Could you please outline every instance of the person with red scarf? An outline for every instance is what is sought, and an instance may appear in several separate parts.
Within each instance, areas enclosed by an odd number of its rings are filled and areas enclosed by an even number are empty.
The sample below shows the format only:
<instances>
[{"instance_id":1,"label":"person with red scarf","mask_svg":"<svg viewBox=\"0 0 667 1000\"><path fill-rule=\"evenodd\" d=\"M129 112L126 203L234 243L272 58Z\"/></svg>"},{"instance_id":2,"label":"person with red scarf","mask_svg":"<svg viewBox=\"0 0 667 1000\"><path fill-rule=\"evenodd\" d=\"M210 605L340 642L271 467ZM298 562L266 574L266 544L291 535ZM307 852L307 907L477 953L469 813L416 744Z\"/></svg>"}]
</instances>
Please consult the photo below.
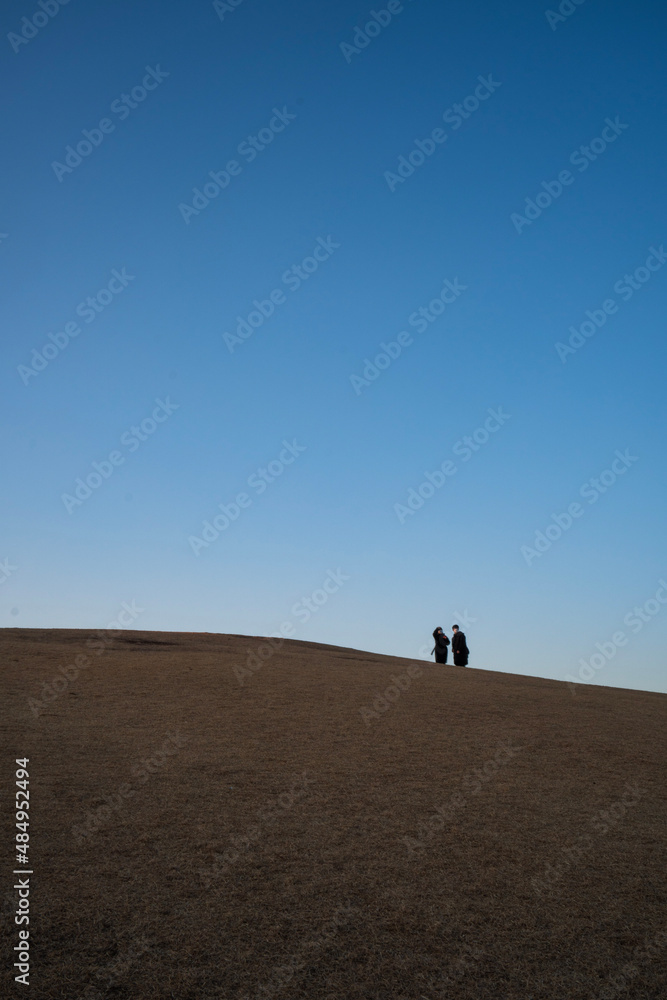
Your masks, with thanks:
<instances>
[{"instance_id":1,"label":"person with red scarf","mask_svg":"<svg viewBox=\"0 0 667 1000\"><path fill-rule=\"evenodd\" d=\"M450 644L450 641L443 631L441 627L437 627L433 633L433 637L435 644L433 652L435 652L435 662L437 663L446 664L448 657L448 648Z\"/></svg>"}]
</instances>

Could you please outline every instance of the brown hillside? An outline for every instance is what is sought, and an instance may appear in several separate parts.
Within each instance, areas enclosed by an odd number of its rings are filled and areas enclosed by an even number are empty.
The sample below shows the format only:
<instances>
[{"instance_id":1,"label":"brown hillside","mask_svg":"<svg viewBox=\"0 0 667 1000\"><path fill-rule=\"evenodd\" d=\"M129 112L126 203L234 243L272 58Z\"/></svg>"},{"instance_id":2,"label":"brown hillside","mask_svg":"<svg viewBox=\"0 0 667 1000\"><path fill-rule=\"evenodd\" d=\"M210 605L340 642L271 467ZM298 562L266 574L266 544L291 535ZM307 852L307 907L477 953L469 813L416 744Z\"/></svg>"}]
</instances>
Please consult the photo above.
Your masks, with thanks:
<instances>
[{"instance_id":1,"label":"brown hillside","mask_svg":"<svg viewBox=\"0 0 667 1000\"><path fill-rule=\"evenodd\" d=\"M13 799L14 758L30 757L30 992L10 980L8 993L38 1000L144 998L172 1000L424 1000L595 1000L667 998L667 898L663 844L667 817L665 695L562 683L477 669L446 667L292 640L275 651L263 639L229 635L122 631L95 637L84 631L5 629L1 634L6 697L3 715L4 775ZM3 923L10 951L17 942L12 886L14 817L5 813L3 832ZM234 674L259 647L272 655L240 680Z\"/></svg>"}]
</instances>

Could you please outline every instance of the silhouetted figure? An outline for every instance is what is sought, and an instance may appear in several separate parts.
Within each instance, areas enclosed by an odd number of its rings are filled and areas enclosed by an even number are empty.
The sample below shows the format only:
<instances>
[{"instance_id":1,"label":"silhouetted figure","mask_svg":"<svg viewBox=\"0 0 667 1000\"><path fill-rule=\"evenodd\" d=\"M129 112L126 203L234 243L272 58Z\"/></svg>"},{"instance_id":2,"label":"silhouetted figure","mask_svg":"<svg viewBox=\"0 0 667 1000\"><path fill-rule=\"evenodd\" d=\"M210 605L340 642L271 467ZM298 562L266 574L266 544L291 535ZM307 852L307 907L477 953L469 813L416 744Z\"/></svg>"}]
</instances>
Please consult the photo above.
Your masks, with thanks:
<instances>
[{"instance_id":1,"label":"silhouetted figure","mask_svg":"<svg viewBox=\"0 0 667 1000\"><path fill-rule=\"evenodd\" d=\"M458 625L454 625L452 630L453 634L451 643L453 655L454 665L459 666L468 666L469 650L466 643L466 638L464 633L460 631Z\"/></svg>"},{"instance_id":2,"label":"silhouetted figure","mask_svg":"<svg viewBox=\"0 0 667 1000\"><path fill-rule=\"evenodd\" d=\"M450 640L444 633L441 627L437 627L433 632L433 636L435 644L433 652L435 652L435 662L445 664L447 663L448 655L448 648L450 644Z\"/></svg>"}]
</instances>

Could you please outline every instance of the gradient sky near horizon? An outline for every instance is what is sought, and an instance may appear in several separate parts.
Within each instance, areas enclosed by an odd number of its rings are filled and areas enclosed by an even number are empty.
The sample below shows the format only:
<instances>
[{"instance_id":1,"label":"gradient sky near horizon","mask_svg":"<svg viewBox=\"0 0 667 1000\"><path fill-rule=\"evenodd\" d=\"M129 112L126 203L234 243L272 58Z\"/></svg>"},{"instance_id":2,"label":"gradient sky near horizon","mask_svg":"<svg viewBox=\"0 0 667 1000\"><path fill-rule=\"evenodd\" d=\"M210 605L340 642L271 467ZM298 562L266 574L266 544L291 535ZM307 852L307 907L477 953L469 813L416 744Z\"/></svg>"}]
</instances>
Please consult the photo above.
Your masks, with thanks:
<instances>
[{"instance_id":1,"label":"gradient sky near horizon","mask_svg":"<svg viewBox=\"0 0 667 1000\"><path fill-rule=\"evenodd\" d=\"M462 620L477 668L665 692L667 553L665 543L665 307L667 288L665 161L664 10L655 4L561 3L568 15L528 2L391 3L335 2L69 2L50 16L33 0L10 0L2 10L5 157L0 239L5 354L2 368L4 517L0 553L0 626L102 628L135 601L135 628L270 635L289 623L292 637L410 657L429 655L432 629ZM223 512L242 492L249 500L225 528ZM279 464L287 440L298 457Z\"/></svg>"}]
</instances>

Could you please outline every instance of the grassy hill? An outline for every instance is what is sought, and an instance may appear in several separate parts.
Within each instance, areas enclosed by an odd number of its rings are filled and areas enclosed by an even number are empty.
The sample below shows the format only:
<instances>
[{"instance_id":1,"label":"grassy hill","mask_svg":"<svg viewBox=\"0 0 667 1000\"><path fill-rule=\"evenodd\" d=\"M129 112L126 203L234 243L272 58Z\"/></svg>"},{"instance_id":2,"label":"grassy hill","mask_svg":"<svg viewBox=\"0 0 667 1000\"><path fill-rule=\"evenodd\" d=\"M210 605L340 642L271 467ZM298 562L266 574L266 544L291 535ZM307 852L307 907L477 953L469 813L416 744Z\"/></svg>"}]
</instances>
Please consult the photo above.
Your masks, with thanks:
<instances>
[{"instance_id":1,"label":"grassy hill","mask_svg":"<svg viewBox=\"0 0 667 1000\"><path fill-rule=\"evenodd\" d=\"M13 796L14 758L30 757L30 996L35 1000L142 998L185 1000L385 1000L610 1000L667 998L667 901L664 842L667 817L665 695L563 683L478 669L436 665L312 643L210 634L4 629L0 635L7 697L3 712L4 773ZM17 940L11 877L5 874L2 924L11 950ZM4 814L4 873L12 871L13 816Z\"/></svg>"}]
</instances>

